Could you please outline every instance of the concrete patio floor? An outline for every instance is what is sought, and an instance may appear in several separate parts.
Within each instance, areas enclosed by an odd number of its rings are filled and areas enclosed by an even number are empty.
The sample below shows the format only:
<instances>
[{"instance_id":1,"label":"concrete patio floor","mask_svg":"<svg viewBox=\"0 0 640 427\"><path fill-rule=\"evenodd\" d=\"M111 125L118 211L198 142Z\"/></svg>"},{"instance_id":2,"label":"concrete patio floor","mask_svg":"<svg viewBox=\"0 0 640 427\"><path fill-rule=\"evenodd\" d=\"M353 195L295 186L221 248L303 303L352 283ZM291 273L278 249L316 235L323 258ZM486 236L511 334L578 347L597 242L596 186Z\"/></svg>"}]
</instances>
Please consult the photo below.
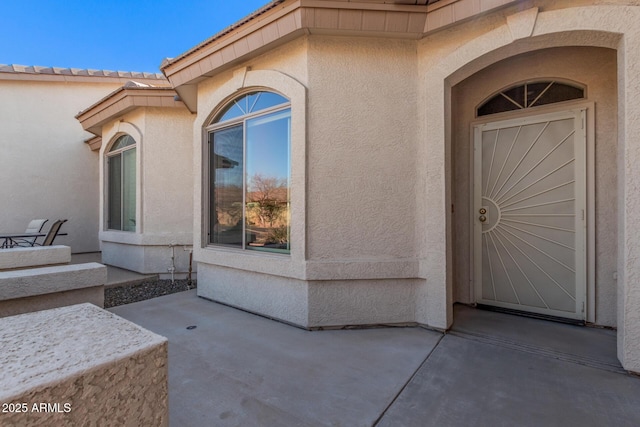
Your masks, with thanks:
<instances>
[{"instance_id":1,"label":"concrete patio floor","mask_svg":"<svg viewBox=\"0 0 640 427\"><path fill-rule=\"evenodd\" d=\"M169 339L169 409L171 426L507 426L640 426L640 378L624 373L615 356L615 331L573 326L456 306L454 327L446 335L421 328L391 328L319 331L310 332L199 298L193 290L115 308L111 311Z\"/></svg>"}]
</instances>

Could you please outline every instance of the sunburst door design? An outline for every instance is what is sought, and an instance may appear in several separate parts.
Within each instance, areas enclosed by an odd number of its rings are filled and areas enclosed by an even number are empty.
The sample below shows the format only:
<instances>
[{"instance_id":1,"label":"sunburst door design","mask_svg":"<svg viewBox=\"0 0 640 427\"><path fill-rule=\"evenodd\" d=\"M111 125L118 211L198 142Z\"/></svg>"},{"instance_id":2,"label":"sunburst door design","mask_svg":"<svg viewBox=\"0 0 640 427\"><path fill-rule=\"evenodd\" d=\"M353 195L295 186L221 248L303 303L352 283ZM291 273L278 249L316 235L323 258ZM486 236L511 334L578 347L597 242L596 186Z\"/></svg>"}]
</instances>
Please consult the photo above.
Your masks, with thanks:
<instances>
[{"instance_id":1,"label":"sunburst door design","mask_svg":"<svg viewBox=\"0 0 640 427\"><path fill-rule=\"evenodd\" d=\"M473 215L474 228L476 301L480 303L538 313L577 319L585 319L584 307L586 292L585 248L586 224L585 218L586 200L585 165L586 141L584 128L585 110L567 112L478 125L474 128L475 148L474 208Z\"/></svg>"}]
</instances>

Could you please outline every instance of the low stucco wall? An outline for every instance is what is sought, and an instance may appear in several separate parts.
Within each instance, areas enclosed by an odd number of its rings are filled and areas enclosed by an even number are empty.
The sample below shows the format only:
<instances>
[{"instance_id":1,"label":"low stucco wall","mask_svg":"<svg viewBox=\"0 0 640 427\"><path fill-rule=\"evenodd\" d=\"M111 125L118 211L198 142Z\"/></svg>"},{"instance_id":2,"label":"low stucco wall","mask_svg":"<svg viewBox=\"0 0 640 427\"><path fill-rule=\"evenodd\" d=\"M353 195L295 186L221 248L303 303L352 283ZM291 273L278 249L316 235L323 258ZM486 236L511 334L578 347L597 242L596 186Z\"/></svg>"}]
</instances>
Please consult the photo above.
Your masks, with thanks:
<instances>
[{"instance_id":1,"label":"low stucco wall","mask_svg":"<svg viewBox=\"0 0 640 427\"><path fill-rule=\"evenodd\" d=\"M63 264L71 262L71 248L67 246L57 245L56 246L34 247L19 247L0 250L0 270L14 269L48 265Z\"/></svg>"},{"instance_id":2,"label":"low stucco wall","mask_svg":"<svg viewBox=\"0 0 640 427\"><path fill-rule=\"evenodd\" d=\"M357 280L335 281L309 281L309 316L308 327L335 327L349 325L408 324L416 324L416 291L423 281L418 279L394 279L390 280Z\"/></svg>"},{"instance_id":3,"label":"low stucco wall","mask_svg":"<svg viewBox=\"0 0 640 427\"><path fill-rule=\"evenodd\" d=\"M31 426L78 426L103 425L168 426L168 349L167 340L115 315L89 304L72 306L0 319L0 402L15 405L6 407L9 411L0 413L0 425Z\"/></svg>"},{"instance_id":4,"label":"low stucco wall","mask_svg":"<svg viewBox=\"0 0 640 427\"><path fill-rule=\"evenodd\" d=\"M0 301L0 318L39 311L85 303L90 303L98 307L104 307L104 284L97 286L89 286L85 288L58 292L21 298Z\"/></svg>"},{"instance_id":5,"label":"low stucco wall","mask_svg":"<svg viewBox=\"0 0 640 427\"><path fill-rule=\"evenodd\" d=\"M171 274L169 269L172 265L172 251L170 245L138 245L104 241L102 245L102 263L145 274ZM182 245L175 245L174 252L175 273L187 273L189 268L189 258L190 246ZM193 263L193 271L196 271L195 265L197 264Z\"/></svg>"},{"instance_id":6,"label":"low stucco wall","mask_svg":"<svg viewBox=\"0 0 640 427\"><path fill-rule=\"evenodd\" d=\"M290 323L307 328L308 318L308 289L305 281L224 267L200 263L198 267L198 296Z\"/></svg>"},{"instance_id":7,"label":"low stucco wall","mask_svg":"<svg viewBox=\"0 0 640 427\"><path fill-rule=\"evenodd\" d=\"M204 264L200 264L198 275L198 296L306 328L338 327L354 325L399 324L416 323L416 292L423 281L418 279L307 281Z\"/></svg>"},{"instance_id":8,"label":"low stucco wall","mask_svg":"<svg viewBox=\"0 0 640 427\"><path fill-rule=\"evenodd\" d=\"M83 303L90 303L100 307L104 307L104 288L107 278L106 266L98 263L84 263L86 264L65 265L8 271L0 271L0 318L20 314Z\"/></svg>"},{"instance_id":9,"label":"low stucco wall","mask_svg":"<svg viewBox=\"0 0 640 427\"><path fill-rule=\"evenodd\" d=\"M106 267L98 263L79 264L47 267L0 272L0 300L7 300L38 295L42 295L94 286L102 285L106 283L107 276Z\"/></svg>"}]
</instances>

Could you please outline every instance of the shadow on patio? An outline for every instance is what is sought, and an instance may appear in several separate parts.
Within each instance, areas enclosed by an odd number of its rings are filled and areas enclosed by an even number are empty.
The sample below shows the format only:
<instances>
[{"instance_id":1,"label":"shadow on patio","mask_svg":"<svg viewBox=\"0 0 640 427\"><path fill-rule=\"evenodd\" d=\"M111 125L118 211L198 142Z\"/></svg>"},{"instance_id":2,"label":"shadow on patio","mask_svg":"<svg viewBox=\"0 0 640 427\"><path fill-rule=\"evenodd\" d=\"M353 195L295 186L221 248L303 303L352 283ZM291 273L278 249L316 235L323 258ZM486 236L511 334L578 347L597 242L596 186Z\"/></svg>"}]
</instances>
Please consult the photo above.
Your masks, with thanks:
<instances>
[{"instance_id":1,"label":"shadow on patio","mask_svg":"<svg viewBox=\"0 0 640 427\"><path fill-rule=\"evenodd\" d=\"M172 426L441 426L476 425L563 426L640 425L640 379L623 372L615 357L615 333L611 331L577 327L456 306L455 327L446 335L421 328L388 328L310 332L198 298L194 290L113 308L113 312L169 339L169 415Z\"/></svg>"}]
</instances>

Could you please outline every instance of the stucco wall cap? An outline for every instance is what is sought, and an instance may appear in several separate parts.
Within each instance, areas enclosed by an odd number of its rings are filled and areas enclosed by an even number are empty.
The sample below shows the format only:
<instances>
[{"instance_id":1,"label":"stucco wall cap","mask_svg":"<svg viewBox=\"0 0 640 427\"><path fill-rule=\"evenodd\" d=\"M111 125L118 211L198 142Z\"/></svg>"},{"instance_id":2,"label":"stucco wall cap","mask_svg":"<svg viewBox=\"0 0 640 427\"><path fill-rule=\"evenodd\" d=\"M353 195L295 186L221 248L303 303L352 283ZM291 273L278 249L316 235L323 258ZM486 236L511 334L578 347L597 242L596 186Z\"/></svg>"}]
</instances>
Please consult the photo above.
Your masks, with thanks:
<instances>
[{"instance_id":1,"label":"stucco wall cap","mask_svg":"<svg viewBox=\"0 0 640 427\"><path fill-rule=\"evenodd\" d=\"M96 368L121 361L166 343L167 339L91 304L86 303L77 305L8 317L0 319L0 340L3 355L0 376L0 399L4 402L12 402L14 398L37 388L41 390Z\"/></svg>"}]
</instances>

